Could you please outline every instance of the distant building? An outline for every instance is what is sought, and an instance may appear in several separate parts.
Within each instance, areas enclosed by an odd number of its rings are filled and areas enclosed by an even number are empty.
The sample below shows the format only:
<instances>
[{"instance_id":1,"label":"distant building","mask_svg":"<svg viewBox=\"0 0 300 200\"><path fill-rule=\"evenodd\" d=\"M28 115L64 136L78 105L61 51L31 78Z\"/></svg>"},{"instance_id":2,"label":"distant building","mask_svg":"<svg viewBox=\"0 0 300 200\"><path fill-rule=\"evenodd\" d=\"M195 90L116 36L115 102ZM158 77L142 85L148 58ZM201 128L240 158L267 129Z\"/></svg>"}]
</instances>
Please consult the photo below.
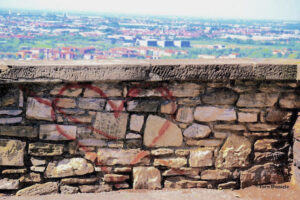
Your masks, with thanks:
<instances>
[{"instance_id":1,"label":"distant building","mask_svg":"<svg viewBox=\"0 0 300 200\"><path fill-rule=\"evenodd\" d=\"M174 47L174 41L169 40L165 40L163 41L159 41L157 42L158 46L165 47Z\"/></svg>"},{"instance_id":2,"label":"distant building","mask_svg":"<svg viewBox=\"0 0 300 200\"><path fill-rule=\"evenodd\" d=\"M179 40L181 41L174 41L174 45L177 47L183 48L187 48L191 47L190 42L191 41L185 41Z\"/></svg>"},{"instance_id":3,"label":"distant building","mask_svg":"<svg viewBox=\"0 0 300 200\"><path fill-rule=\"evenodd\" d=\"M158 46L157 40L139 40L138 42L140 46L147 47L154 47Z\"/></svg>"}]
</instances>

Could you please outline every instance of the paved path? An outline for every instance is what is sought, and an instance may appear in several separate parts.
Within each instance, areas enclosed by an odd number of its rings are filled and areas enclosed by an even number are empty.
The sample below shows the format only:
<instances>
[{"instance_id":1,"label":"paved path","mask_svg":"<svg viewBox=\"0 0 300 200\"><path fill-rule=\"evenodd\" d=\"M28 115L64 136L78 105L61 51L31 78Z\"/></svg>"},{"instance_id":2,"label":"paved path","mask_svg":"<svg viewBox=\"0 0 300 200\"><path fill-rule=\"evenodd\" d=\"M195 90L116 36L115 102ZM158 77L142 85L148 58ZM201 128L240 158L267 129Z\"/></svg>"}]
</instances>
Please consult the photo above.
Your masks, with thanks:
<instances>
[{"instance_id":1,"label":"paved path","mask_svg":"<svg viewBox=\"0 0 300 200\"><path fill-rule=\"evenodd\" d=\"M0 197L1 200L284 200L294 200L299 199L300 193L300 189L295 189L288 185L290 189L278 189L264 188L252 187L241 190L237 190L233 191L229 190L223 190L196 189L176 190L158 190L154 191L142 190L130 190L109 192L107 193L92 194L58 195L35 196L33 197Z\"/></svg>"}]
</instances>

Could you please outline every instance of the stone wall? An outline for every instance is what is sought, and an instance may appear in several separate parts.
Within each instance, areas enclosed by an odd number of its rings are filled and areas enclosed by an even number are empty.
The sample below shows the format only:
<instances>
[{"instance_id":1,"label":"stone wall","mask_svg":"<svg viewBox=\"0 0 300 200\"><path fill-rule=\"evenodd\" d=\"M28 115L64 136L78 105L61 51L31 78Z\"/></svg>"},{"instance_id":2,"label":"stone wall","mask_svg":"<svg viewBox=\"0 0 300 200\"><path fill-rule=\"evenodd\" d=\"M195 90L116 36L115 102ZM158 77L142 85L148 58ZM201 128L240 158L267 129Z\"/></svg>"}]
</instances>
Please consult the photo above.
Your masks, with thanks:
<instances>
[{"instance_id":1,"label":"stone wall","mask_svg":"<svg viewBox=\"0 0 300 200\"><path fill-rule=\"evenodd\" d=\"M293 131L297 141L300 140L299 121L294 127L300 108L300 84L293 80L227 80L215 81L211 80L124 81L113 81L62 83L8 83L0 85L0 192L21 195L32 195L58 193L99 192L131 188L140 189L183 188L210 188L214 189L243 188L253 185L282 183L290 180L293 157ZM299 167L300 160L297 156L294 164Z\"/></svg>"}]
</instances>

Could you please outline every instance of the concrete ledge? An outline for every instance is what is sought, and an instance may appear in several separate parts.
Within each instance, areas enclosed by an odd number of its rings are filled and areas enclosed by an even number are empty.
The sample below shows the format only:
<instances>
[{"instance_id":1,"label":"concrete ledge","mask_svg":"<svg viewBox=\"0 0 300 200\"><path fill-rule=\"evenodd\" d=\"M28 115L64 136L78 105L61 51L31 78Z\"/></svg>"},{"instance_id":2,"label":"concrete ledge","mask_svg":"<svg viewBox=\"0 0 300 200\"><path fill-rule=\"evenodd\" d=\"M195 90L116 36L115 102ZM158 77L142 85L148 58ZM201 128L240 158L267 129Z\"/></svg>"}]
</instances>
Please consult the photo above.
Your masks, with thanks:
<instances>
[{"instance_id":1,"label":"concrete ledge","mask_svg":"<svg viewBox=\"0 0 300 200\"><path fill-rule=\"evenodd\" d=\"M261 60L235 59L233 60L143 60L116 60L94 61L59 61L55 62L33 61L0 61L0 83L43 82L59 82L88 81L123 81L142 80L151 81L174 80L300 80L300 60Z\"/></svg>"}]
</instances>

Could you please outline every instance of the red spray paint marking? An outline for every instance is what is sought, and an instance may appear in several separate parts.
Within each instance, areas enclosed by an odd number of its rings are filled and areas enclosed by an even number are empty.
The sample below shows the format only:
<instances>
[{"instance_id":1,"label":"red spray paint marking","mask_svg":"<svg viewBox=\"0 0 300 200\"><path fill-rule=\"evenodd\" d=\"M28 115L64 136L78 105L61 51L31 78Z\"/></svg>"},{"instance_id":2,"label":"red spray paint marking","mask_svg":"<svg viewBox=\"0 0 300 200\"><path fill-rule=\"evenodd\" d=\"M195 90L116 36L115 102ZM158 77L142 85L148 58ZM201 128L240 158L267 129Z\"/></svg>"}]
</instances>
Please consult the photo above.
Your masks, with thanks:
<instances>
[{"instance_id":1,"label":"red spray paint marking","mask_svg":"<svg viewBox=\"0 0 300 200\"><path fill-rule=\"evenodd\" d=\"M53 102L50 102L39 97L32 92L27 90L26 88L25 92L30 95L39 102L48 106L52 107L51 114L52 120L54 121L56 120L55 111L56 110L71 121L80 124L85 124L77 119L73 117L68 115L62 110L57 105L60 99L58 96L60 96L67 90L73 88L77 89L80 88L86 88L92 90L100 95L106 99L108 99L108 97L100 88L93 86L89 84L83 84L76 83L72 84L68 84L60 89L60 90ZM114 112L114 116L117 118L124 107L124 103L130 98L136 97L141 92L141 88L139 86L130 89L127 95L127 99L122 101L121 106L116 106L111 100L107 100ZM157 89L165 99L172 100L172 113L174 113L176 109L175 99L170 91L166 88L157 88ZM87 153L94 153L92 152L88 152L88 148L83 144L76 139L69 135L57 124L56 128L59 133L68 139L76 141L79 146ZM157 137L155 137L151 143L150 147L155 145L159 139L163 136L169 127L171 122L166 121L161 128ZM131 162L132 165L137 163L143 158L149 155L149 153L145 151L141 151ZM117 138L106 133L91 126L88 126L87 128L110 139L117 139ZM20 89L25 90L21 86ZM172 116L173 120L174 118L173 114ZM100 162L96 164L101 164ZM103 170L106 171L108 170Z\"/></svg>"}]
</instances>

